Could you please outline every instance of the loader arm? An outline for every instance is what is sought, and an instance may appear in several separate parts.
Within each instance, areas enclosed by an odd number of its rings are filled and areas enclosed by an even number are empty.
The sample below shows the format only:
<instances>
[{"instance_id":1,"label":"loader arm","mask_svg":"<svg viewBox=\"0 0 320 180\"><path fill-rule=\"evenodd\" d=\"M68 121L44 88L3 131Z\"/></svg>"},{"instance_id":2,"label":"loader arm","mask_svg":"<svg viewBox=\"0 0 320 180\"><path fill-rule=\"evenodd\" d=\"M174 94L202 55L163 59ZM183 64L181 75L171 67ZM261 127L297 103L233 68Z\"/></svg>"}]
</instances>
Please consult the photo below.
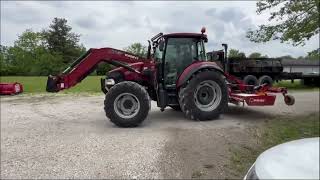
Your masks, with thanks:
<instances>
[{"instance_id":1,"label":"loader arm","mask_svg":"<svg viewBox=\"0 0 320 180\"><path fill-rule=\"evenodd\" d=\"M114 65L114 66L123 67L131 71L136 73L140 73L138 70L131 67L130 64L144 61L146 60L133 54L123 51L111 48L107 48L95 49L91 48L84 54L76 60L67 68L59 75L55 76L49 75L46 90L49 92L57 92L64 89L67 89L74 86L81 81L92 72L94 71L99 63L104 62Z\"/></svg>"}]
</instances>

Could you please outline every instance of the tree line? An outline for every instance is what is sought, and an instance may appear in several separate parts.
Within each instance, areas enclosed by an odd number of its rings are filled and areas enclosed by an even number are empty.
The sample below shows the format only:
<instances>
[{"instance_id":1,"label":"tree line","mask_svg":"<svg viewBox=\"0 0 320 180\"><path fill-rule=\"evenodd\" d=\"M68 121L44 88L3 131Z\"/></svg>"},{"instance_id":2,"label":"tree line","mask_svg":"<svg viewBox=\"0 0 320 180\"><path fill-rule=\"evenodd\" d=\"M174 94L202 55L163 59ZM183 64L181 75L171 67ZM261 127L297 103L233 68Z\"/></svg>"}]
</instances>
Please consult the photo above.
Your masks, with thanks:
<instances>
[{"instance_id":1,"label":"tree line","mask_svg":"<svg viewBox=\"0 0 320 180\"><path fill-rule=\"evenodd\" d=\"M50 74L57 74L63 71L70 64L84 53L87 51L84 45L80 43L80 35L76 33L72 32L72 27L67 24L67 20L63 18L54 18L49 27L44 29L39 32L36 32L31 29L25 30L14 42L13 46L8 46L0 45L0 76L14 75L35 76L46 76ZM146 57L147 48L140 43L133 43L133 44L123 49L142 57ZM95 75L103 75L112 68L109 64L101 63L92 74Z\"/></svg>"},{"instance_id":2,"label":"tree line","mask_svg":"<svg viewBox=\"0 0 320 180\"><path fill-rule=\"evenodd\" d=\"M0 46L0 57L1 75L48 75L54 73L58 73L76 58L86 51L86 49L83 45L79 43L79 39L80 35L75 33L71 32L72 28L67 24L67 20L62 18L54 18L48 28L44 29L40 32L36 32L29 29L25 30L21 35L19 35L13 46Z\"/></svg>"},{"instance_id":3,"label":"tree line","mask_svg":"<svg viewBox=\"0 0 320 180\"><path fill-rule=\"evenodd\" d=\"M235 49L231 49L228 51L228 55L229 59L231 57L254 58L268 58L268 55L264 55L258 52L254 52L248 55L247 55L243 52L239 50ZM293 57L290 55L286 55L277 57L273 57L273 58L277 58L293 60L319 60L320 49L318 49L310 52L305 56Z\"/></svg>"}]
</instances>

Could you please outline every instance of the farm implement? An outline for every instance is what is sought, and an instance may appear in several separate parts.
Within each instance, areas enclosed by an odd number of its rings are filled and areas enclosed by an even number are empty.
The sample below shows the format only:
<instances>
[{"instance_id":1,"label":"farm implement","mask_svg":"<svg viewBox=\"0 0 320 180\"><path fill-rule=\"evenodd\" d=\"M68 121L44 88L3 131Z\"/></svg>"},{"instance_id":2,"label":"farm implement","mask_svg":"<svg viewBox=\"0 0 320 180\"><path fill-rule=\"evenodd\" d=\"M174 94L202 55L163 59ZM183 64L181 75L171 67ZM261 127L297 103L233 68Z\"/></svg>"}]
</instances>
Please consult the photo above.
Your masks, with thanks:
<instances>
[{"instance_id":1,"label":"farm implement","mask_svg":"<svg viewBox=\"0 0 320 180\"><path fill-rule=\"evenodd\" d=\"M19 82L15 82L13 83L0 83L0 94L3 95L13 95L18 94L23 92L23 88L22 84L18 83Z\"/></svg>"}]
</instances>

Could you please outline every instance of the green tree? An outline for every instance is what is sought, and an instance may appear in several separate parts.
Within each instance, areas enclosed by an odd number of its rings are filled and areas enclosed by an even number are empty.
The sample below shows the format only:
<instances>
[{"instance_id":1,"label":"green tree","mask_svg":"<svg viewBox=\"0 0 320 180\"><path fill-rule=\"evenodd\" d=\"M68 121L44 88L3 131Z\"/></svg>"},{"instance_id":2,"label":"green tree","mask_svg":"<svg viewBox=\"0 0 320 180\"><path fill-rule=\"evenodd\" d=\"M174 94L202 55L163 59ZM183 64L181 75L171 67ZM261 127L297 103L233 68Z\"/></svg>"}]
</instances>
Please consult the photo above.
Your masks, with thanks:
<instances>
[{"instance_id":1,"label":"green tree","mask_svg":"<svg viewBox=\"0 0 320 180\"><path fill-rule=\"evenodd\" d=\"M14 73L14 75L32 75L36 74L35 69L35 65L39 59L39 54L43 53L44 49L43 42L40 33L34 32L30 29L28 29L22 33L14 43L14 46L9 48L7 57L9 62L10 62L11 68L11 73Z\"/></svg>"},{"instance_id":2,"label":"green tree","mask_svg":"<svg viewBox=\"0 0 320 180\"><path fill-rule=\"evenodd\" d=\"M141 57L146 57L147 55L147 47L143 45L140 43L134 43L129 46L123 49L126 51Z\"/></svg>"},{"instance_id":3,"label":"green tree","mask_svg":"<svg viewBox=\"0 0 320 180\"><path fill-rule=\"evenodd\" d=\"M32 29L26 29L22 34L18 36L18 39L14 42L14 46L19 47L23 50L29 52L35 52L35 51L38 47L43 46L44 42L42 37L40 33L32 31Z\"/></svg>"},{"instance_id":4,"label":"green tree","mask_svg":"<svg viewBox=\"0 0 320 180\"><path fill-rule=\"evenodd\" d=\"M255 52L253 54L252 52L249 56L249 58L260 58L262 56L261 53Z\"/></svg>"},{"instance_id":5,"label":"green tree","mask_svg":"<svg viewBox=\"0 0 320 180\"><path fill-rule=\"evenodd\" d=\"M2 76L4 75L8 75L10 72L10 62L8 58L7 59L8 55L8 47L1 45L0 46L0 75Z\"/></svg>"},{"instance_id":6,"label":"green tree","mask_svg":"<svg viewBox=\"0 0 320 180\"><path fill-rule=\"evenodd\" d=\"M1 48L1 64L4 64L3 68L1 67L1 74L10 75L47 75L52 72L56 72L60 71L63 66L62 62L62 58L59 54L50 53L48 49L46 49L45 42L41 33L32 31L31 29L28 29L22 33L14 43L14 47Z\"/></svg>"},{"instance_id":7,"label":"green tree","mask_svg":"<svg viewBox=\"0 0 320 180\"><path fill-rule=\"evenodd\" d=\"M284 55L286 56L281 56L277 58L286 59L295 60L295 58L290 55Z\"/></svg>"},{"instance_id":8,"label":"green tree","mask_svg":"<svg viewBox=\"0 0 320 180\"><path fill-rule=\"evenodd\" d=\"M305 59L312 60L320 60L320 48L317 49L312 51L308 53L308 54L305 58Z\"/></svg>"},{"instance_id":9,"label":"green tree","mask_svg":"<svg viewBox=\"0 0 320 180\"><path fill-rule=\"evenodd\" d=\"M245 58L246 56L244 52L240 52L239 50L234 49L230 49L228 55L229 58L236 57L240 57Z\"/></svg>"},{"instance_id":10,"label":"green tree","mask_svg":"<svg viewBox=\"0 0 320 180\"><path fill-rule=\"evenodd\" d=\"M251 58L266 58L269 56L265 55L260 54L262 53L256 52L251 53L248 57Z\"/></svg>"},{"instance_id":11,"label":"green tree","mask_svg":"<svg viewBox=\"0 0 320 180\"><path fill-rule=\"evenodd\" d=\"M54 18L49 28L40 32L35 32L30 29L28 29L22 33L14 43L14 46L10 47L1 46L0 59L1 75L42 75L55 74L62 71L67 65L69 63L80 56L85 50L84 46L79 44L79 35L71 32L71 27L67 25L67 21L64 19Z\"/></svg>"},{"instance_id":12,"label":"green tree","mask_svg":"<svg viewBox=\"0 0 320 180\"><path fill-rule=\"evenodd\" d=\"M278 39L282 42L291 42L295 46L300 45L304 45L306 40L308 40L315 35L319 34L319 19L320 7L319 0L265 0L257 2L257 14L261 14L269 9L271 11L269 19L270 23L263 25L259 26L258 30L250 30L247 32L247 36L251 41L256 42L265 42Z\"/></svg>"},{"instance_id":13,"label":"green tree","mask_svg":"<svg viewBox=\"0 0 320 180\"><path fill-rule=\"evenodd\" d=\"M59 54L62 56L63 62L65 65L70 63L77 58L86 51L83 45L79 44L79 39L80 35L73 32L71 32L72 28L72 27L67 24L67 20L63 18L54 18L48 29L42 31L42 34L46 42L46 45L49 50L52 54Z\"/></svg>"},{"instance_id":14,"label":"green tree","mask_svg":"<svg viewBox=\"0 0 320 180\"><path fill-rule=\"evenodd\" d=\"M96 71L96 75L106 75L106 71L107 73L110 69L111 71L111 65L107 63L100 63L97 68Z\"/></svg>"},{"instance_id":15,"label":"green tree","mask_svg":"<svg viewBox=\"0 0 320 180\"><path fill-rule=\"evenodd\" d=\"M34 66L34 74L39 75L46 76L50 74L57 74L59 73L65 68L63 63L62 62L63 57L59 54L53 54L46 50L45 52L40 54L39 57L40 61L37 61L35 65Z\"/></svg>"}]
</instances>

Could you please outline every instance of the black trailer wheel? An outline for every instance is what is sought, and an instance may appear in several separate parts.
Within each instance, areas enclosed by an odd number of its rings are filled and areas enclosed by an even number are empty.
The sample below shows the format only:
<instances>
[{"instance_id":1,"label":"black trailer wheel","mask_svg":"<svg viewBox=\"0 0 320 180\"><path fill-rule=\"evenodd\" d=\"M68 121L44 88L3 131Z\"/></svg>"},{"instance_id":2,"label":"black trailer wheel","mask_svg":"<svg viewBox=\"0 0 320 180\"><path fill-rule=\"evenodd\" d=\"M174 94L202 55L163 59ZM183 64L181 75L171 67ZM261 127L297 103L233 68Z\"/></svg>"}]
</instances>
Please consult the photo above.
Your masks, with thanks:
<instances>
[{"instance_id":1,"label":"black trailer wheel","mask_svg":"<svg viewBox=\"0 0 320 180\"><path fill-rule=\"evenodd\" d=\"M255 76L251 75L247 75L243 78L243 82L248 85L252 85L257 86L258 84L258 80Z\"/></svg>"},{"instance_id":2,"label":"black trailer wheel","mask_svg":"<svg viewBox=\"0 0 320 180\"><path fill-rule=\"evenodd\" d=\"M264 75L260 77L258 81L259 81L259 85L268 84L270 86L272 86L273 82L273 80L270 76L266 75Z\"/></svg>"},{"instance_id":3,"label":"black trailer wheel","mask_svg":"<svg viewBox=\"0 0 320 180\"><path fill-rule=\"evenodd\" d=\"M120 127L135 127L142 123L147 116L151 106L150 101L149 95L143 87L137 83L128 81L123 81L113 86L106 95L104 103L105 105L104 109L107 117L115 124Z\"/></svg>"},{"instance_id":4,"label":"black trailer wheel","mask_svg":"<svg viewBox=\"0 0 320 180\"><path fill-rule=\"evenodd\" d=\"M295 98L291 95L285 95L284 98L284 100L287 106L288 105L289 106L294 105L295 101Z\"/></svg>"},{"instance_id":5,"label":"black trailer wheel","mask_svg":"<svg viewBox=\"0 0 320 180\"><path fill-rule=\"evenodd\" d=\"M197 74L193 76L186 86L181 88L179 92L179 101L181 109L184 113L186 117L190 119L203 121L206 120L210 120L218 118L221 113L227 108L228 104L228 97L226 84L220 72L212 71L205 71Z\"/></svg>"}]
</instances>

